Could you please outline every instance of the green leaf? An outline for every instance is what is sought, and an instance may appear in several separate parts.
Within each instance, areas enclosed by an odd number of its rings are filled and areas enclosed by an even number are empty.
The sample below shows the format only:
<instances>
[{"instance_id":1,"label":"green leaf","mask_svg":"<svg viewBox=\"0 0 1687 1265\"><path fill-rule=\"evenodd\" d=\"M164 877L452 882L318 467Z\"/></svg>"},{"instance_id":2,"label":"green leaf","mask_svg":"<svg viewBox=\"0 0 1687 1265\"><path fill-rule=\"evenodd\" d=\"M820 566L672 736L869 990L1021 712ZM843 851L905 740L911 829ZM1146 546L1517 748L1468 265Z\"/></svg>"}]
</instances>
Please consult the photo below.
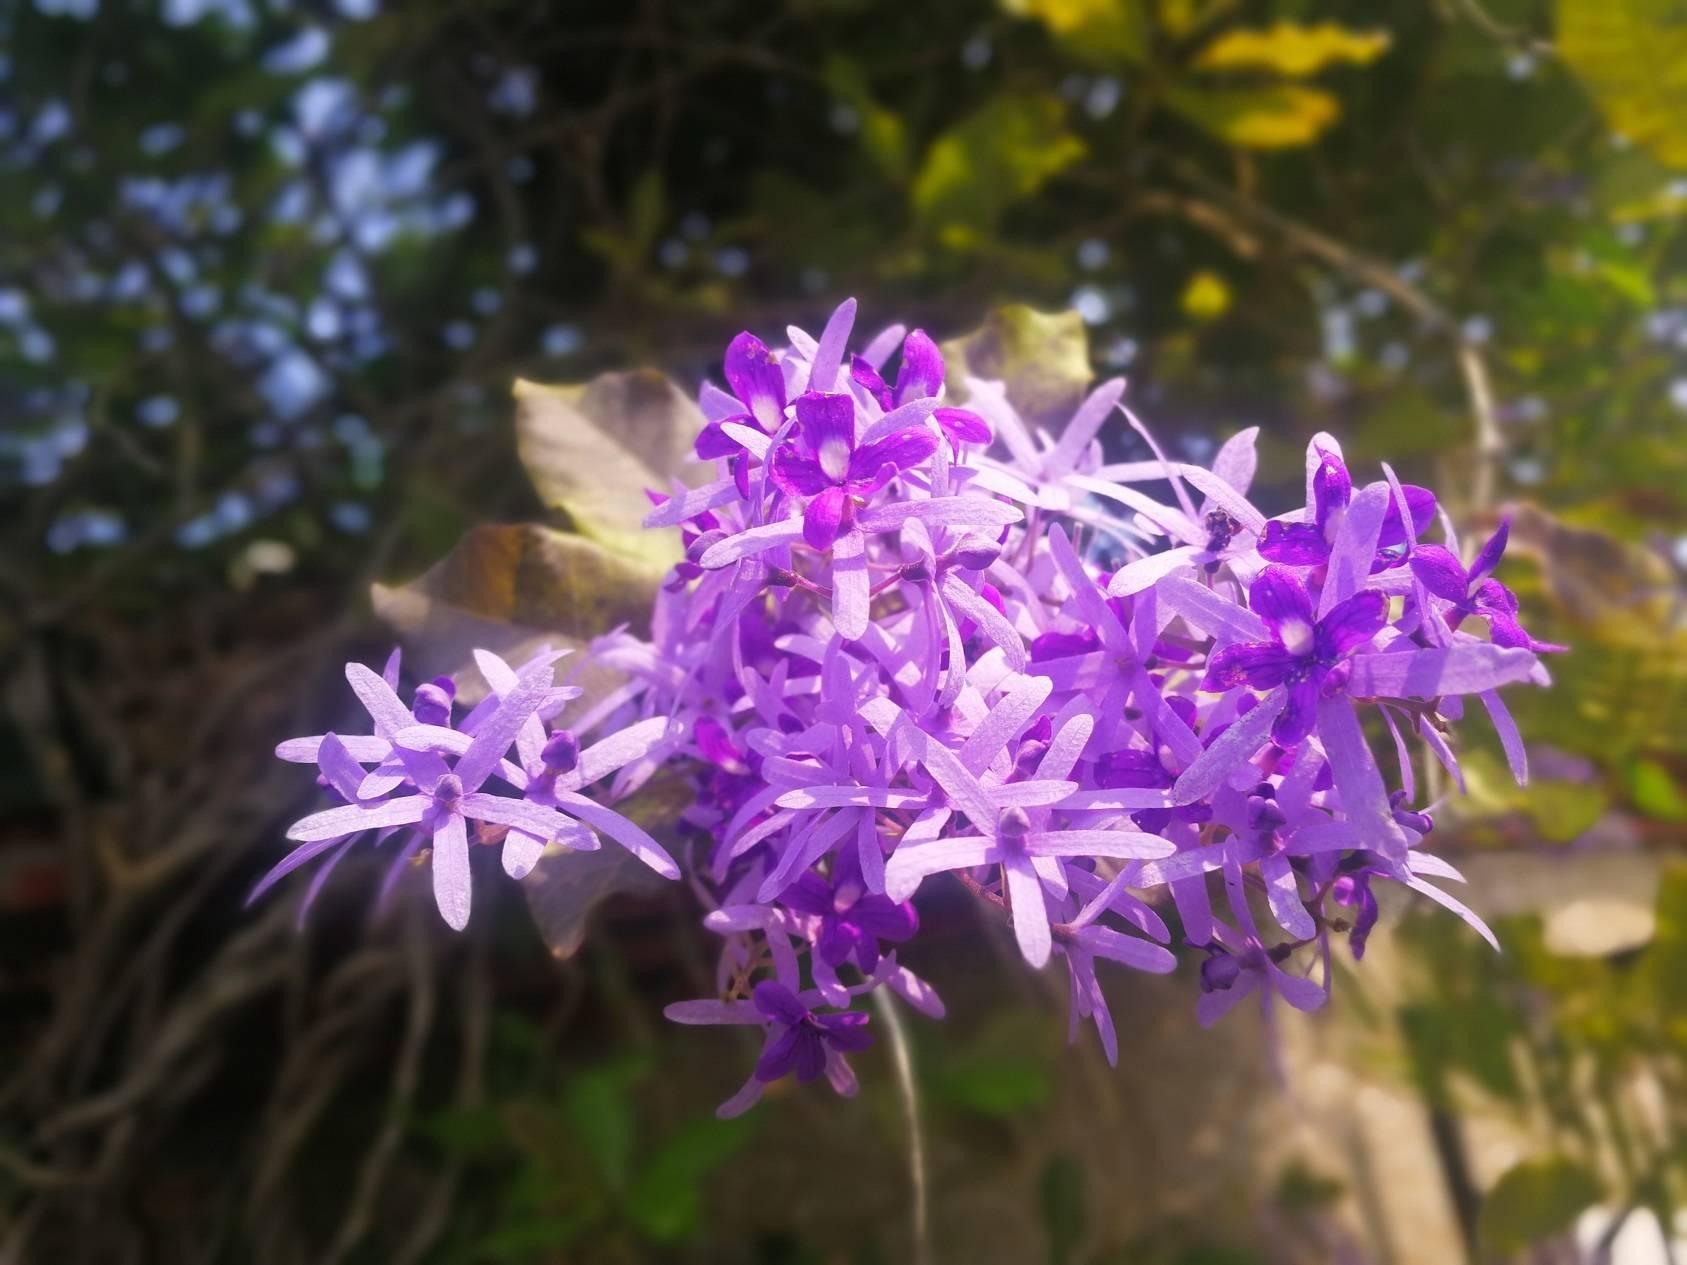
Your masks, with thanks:
<instances>
[{"instance_id":1,"label":"green leaf","mask_svg":"<svg viewBox=\"0 0 1687 1265\"><path fill-rule=\"evenodd\" d=\"M1085 1169L1069 1153L1061 1152L1051 1157L1044 1166L1039 1181L1040 1204L1043 1223L1049 1246L1048 1265L1071 1265L1086 1232L1087 1218L1085 1192Z\"/></svg>"},{"instance_id":2,"label":"green leaf","mask_svg":"<svg viewBox=\"0 0 1687 1265\"><path fill-rule=\"evenodd\" d=\"M569 1214L539 1214L509 1219L487 1234L476 1245L477 1253L482 1257L503 1261L531 1262L536 1259L547 1259L558 1250L572 1244L590 1226L591 1216L576 1212Z\"/></svg>"},{"instance_id":3,"label":"green leaf","mask_svg":"<svg viewBox=\"0 0 1687 1265\"><path fill-rule=\"evenodd\" d=\"M1038 425L1063 425L1082 397L1092 377L1085 324L1076 312L1044 313L1016 304L995 309L980 329L944 344L942 350L949 369L948 390L963 404L962 375L1003 382L1009 400L1024 418Z\"/></svg>"},{"instance_id":4,"label":"green leaf","mask_svg":"<svg viewBox=\"0 0 1687 1265\"><path fill-rule=\"evenodd\" d=\"M1479 1234L1488 1248L1499 1253L1519 1252L1539 1241L1569 1229L1581 1212L1602 1198L1603 1188L1597 1177L1585 1167L1563 1156L1523 1161L1504 1174L1485 1199L1479 1217Z\"/></svg>"},{"instance_id":5,"label":"green leaf","mask_svg":"<svg viewBox=\"0 0 1687 1265\"><path fill-rule=\"evenodd\" d=\"M704 420L691 399L659 373L647 370L602 375L585 384L547 387L523 380L516 381L518 453L538 493L548 506L563 511L578 531L639 560L658 577L681 556L677 532L644 530L641 522L650 509L646 489L668 490L673 477L698 481L700 466L686 463Z\"/></svg>"},{"instance_id":6,"label":"green leaf","mask_svg":"<svg viewBox=\"0 0 1687 1265\"><path fill-rule=\"evenodd\" d=\"M1655 760L1642 758L1633 762L1628 769L1630 794L1637 809L1649 816L1663 821L1678 822L1687 820L1687 796L1667 770Z\"/></svg>"},{"instance_id":7,"label":"green leaf","mask_svg":"<svg viewBox=\"0 0 1687 1265\"><path fill-rule=\"evenodd\" d=\"M960 1047L947 1049L941 1056L922 1062L923 1073L929 1080L933 1100L987 1117L1007 1118L1044 1104L1053 1092L1051 1061L1054 1056L1045 1031L1032 1026L1033 1017L1026 1012L1006 1012L997 1017Z\"/></svg>"},{"instance_id":8,"label":"green leaf","mask_svg":"<svg viewBox=\"0 0 1687 1265\"><path fill-rule=\"evenodd\" d=\"M997 97L937 138L928 148L912 188L912 202L919 219L944 242L961 248L975 244L994 224L1006 206L1039 190L1051 177L1086 155L1086 145L1065 128L1065 106L1057 96L1041 94L1011 94Z\"/></svg>"},{"instance_id":9,"label":"green leaf","mask_svg":"<svg viewBox=\"0 0 1687 1265\"><path fill-rule=\"evenodd\" d=\"M1297 1214L1315 1214L1328 1209L1339 1201L1346 1189L1343 1182L1319 1173L1297 1160L1289 1163L1280 1175L1275 1192L1275 1202L1286 1211Z\"/></svg>"},{"instance_id":10,"label":"green leaf","mask_svg":"<svg viewBox=\"0 0 1687 1265\"><path fill-rule=\"evenodd\" d=\"M906 179L910 166L910 152L906 126L900 116L881 105L875 98L859 63L840 55L832 55L825 64L824 78L830 91L854 110L859 119L859 136L863 148L887 177L898 184Z\"/></svg>"},{"instance_id":11,"label":"green leaf","mask_svg":"<svg viewBox=\"0 0 1687 1265\"><path fill-rule=\"evenodd\" d=\"M1557 49L1594 99L1611 128L1673 168L1687 168L1687 7L1678 0L1557 0Z\"/></svg>"},{"instance_id":12,"label":"green leaf","mask_svg":"<svg viewBox=\"0 0 1687 1265\"><path fill-rule=\"evenodd\" d=\"M634 183L629 200L627 217L630 236L642 253L654 246L663 226L666 212L665 184L662 169L658 166L651 166Z\"/></svg>"},{"instance_id":13,"label":"green leaf","mask_svg":"<svg viewBox=\"0 0 1687 1265\"><path fill-rule=\"evenodd\" d=\"M421 1125L421 1131L446 1150L462 1158L481 1157L509 1142L508 1134L502 1117L495 1107L484 1105L448 1107L429 1116Z\"/></svg>"},{"instance_id":14,"label":"green leaf","mask_svg":"<svg viewBox=\"0 0 1687 1265\"><path fill-rule=\"evenodd\" d=\"M1378 58L1390 47L1391 37L1387 31L1355 31L1330 22L1308 25L1282 20L1265 29L1236 29L1221 34L1202 50L1193 63L1196 69L1214 71L1265 70L1289 77L1304 77L1316 74L1337 61L1363 66Z\"/></svg>"},{"instance_id":15,"label":"green leaf","mask_svg":"<svg viewBox=\"0 0 1687 1265\"><path fill-rule=\"evenodd\" d=\"M1661 876L1656 902L1656 925L1653 942L1647 951L1645 969L1655 1000L1655 1010L1668 1037L1678 1048L1687 1049L1687 864L1678 863L1667 868Z\"/></svg>"},{"instance_id":16,"label":"green leaf","mask_svg":"<svg viewBox=\"0 0 1687 1265\"><path fill-rule=\"evenodd\" d=\"M1150 21L1141 0L1001 0L1001 8L1011 15L1039 20L1070 54L1094 65L1136 65L1146 60L1150 42Z\"/></svg>"},{"instance_id":17,"label":"green leaf","mask_svg":"<svg viewBox=\"0 0 1687 1265\"><path fill-rule=\"evenodd\" d=\"M670 1138L636 1176L626 1195L625 1212L630 1222L647 1238L666 1243L681 1241L694 1232L700 1219L704 1180L745 1147L755 1127L754 1117L740 1117L728 1120L705 1118L691 1122Z\"/></svg>"},{"instance_id":18,"label":"green leaf","mask_svg":"<svg viewBox=\"0 0 1687 1265\"><path fill-rule=\"evenodd\" d=\"M1185 84L1172 87L1165 95L1165 103L1179 115L1216 138L1239 148L1267 150L1304 146L1313 143L1341 117L1340 100L1325 90L1285 82L1252 88L1208 88Z\"/></svg>"},{"instance_id":19,"label":"green leaf","mask_svg":"<svg viewBox=\"0 0 1687 1265\"><path fill-rule=\"evenodd\" d=\"M574 1073L563 1090L562 1111L575 1141L594 1158L605 1185L612 1191L619 1191L625 1186L629 1173L636 1130L636 1118L628 1090L651 1071L648 1059L630 1058Z\"/></svg>"}]
</instances>

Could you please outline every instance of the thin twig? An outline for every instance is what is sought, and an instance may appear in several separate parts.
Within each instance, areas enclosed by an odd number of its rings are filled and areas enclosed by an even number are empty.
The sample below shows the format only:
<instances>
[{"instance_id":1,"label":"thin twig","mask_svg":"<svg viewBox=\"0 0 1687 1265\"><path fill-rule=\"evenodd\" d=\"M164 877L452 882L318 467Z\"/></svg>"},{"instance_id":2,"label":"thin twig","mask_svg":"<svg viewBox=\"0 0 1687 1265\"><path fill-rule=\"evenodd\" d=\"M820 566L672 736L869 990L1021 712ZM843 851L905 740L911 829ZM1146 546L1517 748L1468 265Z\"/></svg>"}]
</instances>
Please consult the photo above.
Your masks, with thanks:
<instances>
[{"instance_id":1,"label":"thin twig","mask_svg":"<svg viewBox=\"0 0 1687 1265\"><path fill-rule=\"evenodd\" d=\"M918 1091L914 1075L910 1040L894 1000L885 988L873 990L872 997L887 1032L893 1065L897 1080L908 1137L912 1208L913 1262L917 1265L932 1265L929 1229L928 1176L924 1133Z\"/></svg>"},{"instance_id":2,"label":"thin twig","mask_svg":"<svg viewBox=\"0 0 1687 1265\"><path fill-rule=\"evenodd\" d=\"M333 1265L347 1258L373 1225L376 1201L409 1122L409 1114L420 1080L427 1039L432 1029L436 1003L433 954L421 921L427 915L413 902L409 905L405 937L405 955L410 981L410 1002L405 1034L395 1070L389 1110L379 1132L366 1151L354 1195L325 1260Z\"/></svg>"},{"instance_id":3,"label":"thin twig","mask_svg":"<svg viewBox=\"0 0 1687 1265\"><path fill-rule=\"evenodd\" d=\"M1497 470L1506 448L1495 412L1490 370L1480 345L1466 335L1462 325L1449 310L1386 263L1252 200L1235 193L1193 164L1178 161L1172 165L1180 178L1200 188L1206 195L1280 237L1287 245L1340 271L1352 279L1389 295L1431 329L1450 340L1467 396L1475 431L1476 460L1471 492L1473 503L1481 505L1491 502Z\"/></svg>"}]
</instances>

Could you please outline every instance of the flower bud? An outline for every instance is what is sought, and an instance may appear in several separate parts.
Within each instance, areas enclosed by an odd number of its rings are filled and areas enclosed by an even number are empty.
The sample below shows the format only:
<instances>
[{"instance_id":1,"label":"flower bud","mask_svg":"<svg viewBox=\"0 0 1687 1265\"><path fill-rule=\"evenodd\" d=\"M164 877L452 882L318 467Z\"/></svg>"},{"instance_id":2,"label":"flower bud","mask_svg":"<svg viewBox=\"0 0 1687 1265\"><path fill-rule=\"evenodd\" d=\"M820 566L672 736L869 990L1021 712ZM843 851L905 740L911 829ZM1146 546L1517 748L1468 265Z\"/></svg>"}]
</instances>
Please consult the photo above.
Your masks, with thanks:
<instances>
[{"instance_id":1,"label":"flower bud","mask_svg":"<svg viewBox=\"0 0 1687 1265\"><path fill-rule=\"evenodd\" d=\"M1390 797L1391 814L1396 823L1421 835L1428 835L1434 829L1434 821L1431 813L1414 811L1403 806L1407 797L1403 790L1395 790Z\"/></svg>"},{"instance_id":2,"label":"flower bud","mask_svg":"<svg viewBox=\"0 0 1687 1265\"><path fill-rule=\"evenodd\" d=\"M417 721L423 724L444 725L449 722L455 691L454 682L448 677L440 677L418 686L413 699L412 711Z\"/></svg>"},{"instance_id":3,"label":"flower bud","mask_svg":"<svg viewBox=\"0 0 1687 1265\"><path fill-rule=\"evenodd\" d=\"M693 563L699 563L709 548L728 537L729 533L719 528L713 530L702 532L687 544L685 551L686 560Z\"/></svg>"},{"instance_id":4,"label":"flower bud","mask_svg":"<svg viewBox=\"0 0 1687 1265\"><path fill-rule=\"evenodd\" d=\"M950 559L954 564L963 568L981 570L995 562L1001 556L1001 543L985 537L971 536L962 540L950 554Z\"/></svg>"},{"instance_id":5,"label":"flower bud","mask_svg":"<svg viewBox=\"0 0 1687 1265\"><path fill-rule=\"evenodd\" d=\"M1020 842L1031 832L1031 823L1028 815L1022 807L1010 806L1002 811L999 817L997 831L1000 838L1005 842Z\"/></svg>"},{"instance_id":6,"label":"flower bud","mask_svg":"<svg viewBox=\"0 0 1687 1265\"><path fill-rule=\"evenodd\" d=\"M565 774L573 771L578 763L580 744L575 735L567 729L559 729L552 734L543 747L540 760L548 770L558 774Z\"/></svg>"},{"instance_id":7,"label":"flower bud","mask_svg":"<svg viewBox=\"0 0 1687 1265\"><path fill-rule=\"evenodd\" d=\"M1227 991L1236 983L1241 971L1240 965L1234 957L1227 953L1221 952L1204 960L1200 969L1200 985L1203 992Z\"/></svg>"},{"instance_id":8,"label":"flower bud","mask_svg":"<svg viewBox=\"0 0 1687 1265\"><path fill-rule=\"evenodd\" d=\"M1275 799L1256 794L1249 796L1246 807L1247 820L1251 829L1262 832L1275 832L1287 823L1287 816Z\"/></svg>"}]
</instances>

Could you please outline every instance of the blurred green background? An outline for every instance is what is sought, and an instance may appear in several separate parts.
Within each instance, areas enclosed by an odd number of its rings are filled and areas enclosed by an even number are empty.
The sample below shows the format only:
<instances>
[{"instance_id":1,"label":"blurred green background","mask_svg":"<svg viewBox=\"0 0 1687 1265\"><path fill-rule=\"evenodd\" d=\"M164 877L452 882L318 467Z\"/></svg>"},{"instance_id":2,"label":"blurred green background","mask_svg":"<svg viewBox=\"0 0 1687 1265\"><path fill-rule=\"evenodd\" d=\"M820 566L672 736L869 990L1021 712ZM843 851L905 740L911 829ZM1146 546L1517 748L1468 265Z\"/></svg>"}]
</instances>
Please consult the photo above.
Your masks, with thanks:
<instances>
[{"instance_id":1,"label":"blurred green background","mask_svg":"<svg viewBox=\"0 0 1687 1265\"><path fill-rule=\"evenodd\" d=\"M668 1030L661 1003L707 990L709 943L683 890L617 896L579 947L510 888L459 938L412 902L372 919L369 870L343 866L302 934L292 924L302 882L247 915L239 904L312 788L268 758L275 739L335 722L339 661L385 653L369 585L414 577L480 522L565 519L541 503L517 464L509 384L655 365L690 392L740 327L773 339L855 294L870 328L901 319L949 338L1008 302L1078 314L1063 324L997 316L1023 335L1083 329L1096 371L1129 375L1135 409L1193 460L1237 427L1259 424L1268 511L1295 504L1306 437L1328 428L1356 459L1432 484L1469 532L1516 510L1510 573L1540 637L1570 644L1551 691L1514 698L1537 780L1512 789L1481 721L1468 727L1469 797L1447 805L1438 832L1507 946L1499 957L1436 910L1389 908L1361 971L1343 959L1328 1012L1196 1029L1193 976L1114 979L1122 1065L1064 1044L1064 990L979 950L969 910L934 901L916 965L946 995L949 1021L911 1024L933 1261L1172 1264L1672 1261L1666 1232L1687 1200L1687 495L1687 6L1679 0L915 0L627 0L627 4L369 0L0 0L0 1169L0 1262L897 1262L918 1260L908 1134L886 1050L864 1057L862 1098L775 1094L746 1121L712 1120L749 1054L724 1036ZM474 618L510 620L522 595L502 572L448 602Z\"/></svg>"}]
</instances>

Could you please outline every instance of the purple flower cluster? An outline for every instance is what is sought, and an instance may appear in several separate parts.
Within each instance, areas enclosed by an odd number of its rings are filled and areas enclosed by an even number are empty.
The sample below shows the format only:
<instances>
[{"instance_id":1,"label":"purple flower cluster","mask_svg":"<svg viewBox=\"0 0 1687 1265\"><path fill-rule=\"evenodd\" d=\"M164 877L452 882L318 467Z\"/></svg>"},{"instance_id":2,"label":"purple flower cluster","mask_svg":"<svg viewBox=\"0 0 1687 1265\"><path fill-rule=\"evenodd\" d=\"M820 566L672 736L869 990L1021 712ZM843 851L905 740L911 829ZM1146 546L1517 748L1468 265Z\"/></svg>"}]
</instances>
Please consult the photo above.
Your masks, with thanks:
<instances>
[{"instance_id":1,"label":"purple flower cluster","mask_svg":"<svg viewBox=\"0 0 1687 1265\"><path fill-rule=\"evenodd\" d=\"M469 836L502 843L505 870L519 879L548 847L595 849L602 833L669 878L679 870L658 843L612 806L665 764L687 772L696 796L678 824L697 843L687 865L722 943L715 997L670 1006L678 1023L755 1025L765 1033L762 1057L722 1113L741 1111L785 1075L855 1092L847 1056L871 1043L861 997L883 986L929 1016L943 1014L936 992L897 959L920 928L912 901L927 881L952 882L1009 925L1028 966L1060 960L1070 980L1072 1030L1091 1020L1110 1060L1118 1051L1097 965L1170 973L1180 946L1200 957L1198 1017L1209 1024L1249 994L1311 1010L1329 996L1331 939L1345 934L1357 958L1376 919L1375 884L1396 882L1443 904L1491 939L1479 918L1431 880L1461 876L1422 847L1433 820L1414 809L1413 737L1458 780L1448 729L1472 694L1488 712L1521 781L1524 749L1497 688L1547 678L1509 590L1490 577L1505 547L1503 526L1467 570L1434 493L1387 477L1356 487L1337 441L1322 433L1308 447L1305 507L1270 519L1250 502L1255 430L1231 438L1209 468L1168 459L1122 402L1122 379L1096 386L1062 428L1028 425L1000 382L949 378L940 348L922 332L890 327L850 355L854 301L838 308L817 340L795 328L779 350L741 333L725 354L726 388L704 385L696 453L714 477L653 492L649 528L679 532L686 552L655 600L648 640L620 630L594 642L591 658L623 684L576 717L549 651L517 669L482 651L486 700L457 717L452 680L427 682L401 701L396 657L383 675L347 668L375 732L284 742L282 758L314 762L342 805L303 819L289 833L301 845L264 882L364 837L394 839L395 870L429 845L438 908L454 928L470 913ZM1147 440L1153 459L1109 465L1098 435L1118 418ZM1372 752L1365 723L1392 739L1387 772Z\"/></svg>"}]
</instances>

